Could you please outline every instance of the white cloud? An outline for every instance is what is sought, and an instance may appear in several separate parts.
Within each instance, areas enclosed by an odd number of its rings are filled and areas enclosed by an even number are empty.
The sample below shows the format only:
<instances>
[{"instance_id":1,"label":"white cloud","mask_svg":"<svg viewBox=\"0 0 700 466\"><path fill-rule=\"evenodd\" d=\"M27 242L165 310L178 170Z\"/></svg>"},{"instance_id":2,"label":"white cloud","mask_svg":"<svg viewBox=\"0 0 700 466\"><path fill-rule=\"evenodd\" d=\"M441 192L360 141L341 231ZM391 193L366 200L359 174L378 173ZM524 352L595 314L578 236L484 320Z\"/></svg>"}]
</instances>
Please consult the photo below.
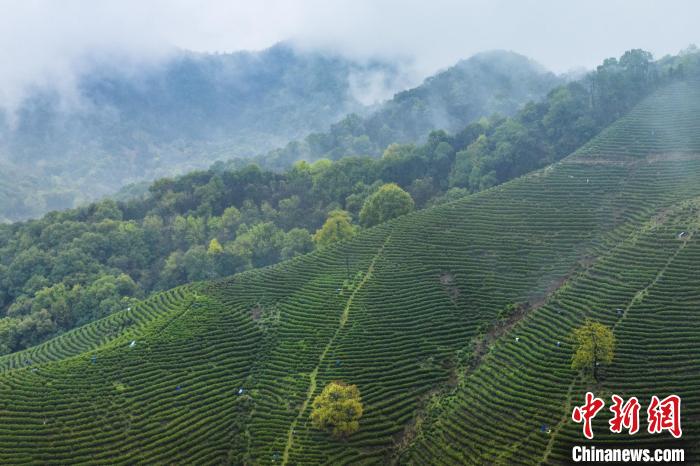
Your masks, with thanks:
<instances>
[{"instance_id":1,"label":"white cloud","mask_svg":"<svg viewBox=\"0 0 700 466\"><path fill-rule=\"evenodd\" d=\"M658 55L675 52L698 39L695 19L700 16L700 6L694 1L612 0L570 1L562 0L430 0L258 0L252 1L196 0L0 0L0 102L10 106L19 101L30 86L56 86L69 96L86 58L117 57L121 63L136 65L161 59L176 47L200 51L228 51L263 48L290 37L301 47L322 48L341 52L355 58L400 58L413 61L421 74L425 75L481 50L500 48L518 51L559 72L579 66L593 67L609 56L620 55L624 50L635 47L645 48Z\"/></svg>"}]
</instances>

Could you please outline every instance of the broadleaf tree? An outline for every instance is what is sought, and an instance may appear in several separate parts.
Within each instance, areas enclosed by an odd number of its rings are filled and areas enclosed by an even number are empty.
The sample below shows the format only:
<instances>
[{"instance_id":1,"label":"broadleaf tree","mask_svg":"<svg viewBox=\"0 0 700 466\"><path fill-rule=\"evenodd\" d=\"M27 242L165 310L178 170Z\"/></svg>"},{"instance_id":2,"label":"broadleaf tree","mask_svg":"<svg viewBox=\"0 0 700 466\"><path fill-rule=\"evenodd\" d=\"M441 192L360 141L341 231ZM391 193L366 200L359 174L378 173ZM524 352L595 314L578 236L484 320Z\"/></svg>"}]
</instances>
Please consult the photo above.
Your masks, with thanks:
<instances>
[{"instance_id":1,"label":"broadleaf tree","mask_svg":"<svg viewBox=\"0 0 700 466\"><path fill-rule=\"evenodd\" d=\"M590 368L595 380L598 381L598 368L600 364L607 364L611 363L614 357L615 343L615 336L610 328L599 322L587 319L582 326L573 331L573 339L575 343L575 350L572 360L572 368L577 369L585 369Z\"/></svg>"},{"instance_id":2,"label":"broadleaf tree","mask_svg":"<svg viewBox=\"0 0 700 466\"><path fill-rule=\"evenodd\" d=\"M359 429L359 420L363 414L363 407L358 387L338 381L333 381L328 384L321 393L314 400L312 405L311 420L313 425L317 429L329 431L333 437L338 438L347 437Z\"/></svg>"},{"instance_id":3,"label":"broadleaf tree","mask_svg":"<svg viewBox=\"0 0 700 466\"><path fill-rule=\"evenodd\" d=\"M327 219L321 228L317 230L313 238L318 247L324 247L336 242L350 238L356 234L356 228L352 225L350 215L347 211L339 210L332 210L329 214Z\"/></svg>"},{"instance_id":4,"label":"broadleaf tree","mask_svg":"<svg viewBox=\"0 0 700 466\"><path fill-rule=\"evenodd\" d=\"M414 202L410 194L405 191L395 183L389 183L383 185L374 193L367 198L360 212L360 222L365 226L370 227L411 212L414 208Z\"/></svg>"}]
</instances>

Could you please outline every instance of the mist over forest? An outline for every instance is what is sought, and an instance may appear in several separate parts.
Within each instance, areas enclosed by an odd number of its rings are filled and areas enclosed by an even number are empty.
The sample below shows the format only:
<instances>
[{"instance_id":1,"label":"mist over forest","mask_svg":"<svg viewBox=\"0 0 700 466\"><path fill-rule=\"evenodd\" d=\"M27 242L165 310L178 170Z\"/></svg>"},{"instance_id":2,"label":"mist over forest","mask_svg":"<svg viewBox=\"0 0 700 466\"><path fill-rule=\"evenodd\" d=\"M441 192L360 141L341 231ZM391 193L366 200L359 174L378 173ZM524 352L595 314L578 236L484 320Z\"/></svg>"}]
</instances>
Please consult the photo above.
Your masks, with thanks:
<instances>
[{"instance_id":1,"label":"mist over forest","mask_svg":"<svg viewBox=\"0 0 700 466\"><path fill-rule=\"evenodd\" d=\"M67 95L54 88L40 88L25 97L17 107L4 112L0 121L0 161L3 177L11 178L19 190L10 189L7 178L0 182L1 218L12 220L39 215L49 210L71 207L116 191L126 184L181 173L232 157L249 157L281 145L287 141L327 127L329 123L350 112L363 112L367 108L360 100L366 94L388 92L401 78L396 67L385 63L360 64L321 53L298 53L291 46L280 44L259 53L241 52L229 54L177 53L163 62L149 65L137 70L121 71L118 63L95 63L81 74L73 94Z\"/></svg>"},{"instance_id":2,"label":"mist over forest","mask_svg":"<svg viewBox=\"0 0 700 466\"><path fill-rule=\"evenodd\" d=\"M81 75L74 94L69 97L52 88L40 89L26 97L17 108L5 111L0 126L0 173L1 219L17 220L39 215L51 210L73 207L120 190L125 186L207 167L217 161L249 158L286 145L288 141L360 125L373 127L358 134L370 133L370 140L348 141L345 148L336 148L335 159L343 155L378 155L390 142L418 142L434 129L454 131L475 118L496 113L508 116L527 100L540 98L559 81L555 76L524 57L506 53L483 54L461 62L412 89L403 89L413 79L399 62L356 62L321 52L298 51L291 44L279 44L261 52L224 54L180 53L139 70L120 71L118 63L95 64ZM322 154L306 154L296 151L296 155L282 154L276 168L285 168L298 159L317 159ZM10 178L16 187L10 190Z\"/></svg>"}]
</instances>

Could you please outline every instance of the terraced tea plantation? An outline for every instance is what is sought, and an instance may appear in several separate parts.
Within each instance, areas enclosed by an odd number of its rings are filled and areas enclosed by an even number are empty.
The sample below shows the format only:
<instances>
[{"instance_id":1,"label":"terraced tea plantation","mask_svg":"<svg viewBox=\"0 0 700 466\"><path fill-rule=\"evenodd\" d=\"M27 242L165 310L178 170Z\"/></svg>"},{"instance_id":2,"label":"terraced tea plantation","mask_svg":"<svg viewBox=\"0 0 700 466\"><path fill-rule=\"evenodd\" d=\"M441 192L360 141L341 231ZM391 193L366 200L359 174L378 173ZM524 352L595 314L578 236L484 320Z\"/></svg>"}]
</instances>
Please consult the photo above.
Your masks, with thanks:
<instances>
[{"instance_id":1,"label":"terraced tea plantation","mask_svg":"<svg viewBox=\"0 0 700 466\"><path fill-rule=\"evenodd\" d=\"M417 212L364 232L351 241L268 268L244 273L226 280L181 287L27 351L0 358L0 464L120 463L125 464L381 464L393 462L420 464L559 463L567 461L571 442L581 442L580 426L570 423L570 408L592 384L570 369L571 345L567 334L589 316L611 325L620 344L613 364L605 370L596 394L648 395L677 393L683 396L687 456L700 454L700 373L697 358L700 342L700 285L698 276L700 201L700 84L680 82L660 91L577 153L555 165L487 191L433 209ZM358 385L364 406L359 432L339 442L310 426L311 400L333 379ZM596 422L596 441L611 441L603 415ZM640 434L640 443L659 440Z\"/></svg>"}]
</instances>

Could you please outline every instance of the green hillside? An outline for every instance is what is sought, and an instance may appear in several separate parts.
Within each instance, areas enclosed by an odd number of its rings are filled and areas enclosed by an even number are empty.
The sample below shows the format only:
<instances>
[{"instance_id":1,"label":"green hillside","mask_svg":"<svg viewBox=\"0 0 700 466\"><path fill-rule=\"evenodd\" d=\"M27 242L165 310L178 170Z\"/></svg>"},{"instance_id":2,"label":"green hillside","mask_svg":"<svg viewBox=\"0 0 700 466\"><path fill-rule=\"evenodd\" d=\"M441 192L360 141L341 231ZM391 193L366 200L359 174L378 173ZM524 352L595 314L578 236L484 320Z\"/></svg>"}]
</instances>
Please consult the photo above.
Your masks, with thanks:
<instances>
[{"instance_id":1,"label":"green hillside","mask_svg":"<svg viewBox=\"0 0 700 466\"><path fill-rule=\"evenodd\" d=\"M451 203L410 214L359 234L354 240L270 267L243 273L226 280L194 284L159 294L137 306L65 334L38 347L0 358L0 463L288 464L475 463L556 463L568 458L568 443L581 440L579 427L568 422L572 402L579 403L587 383L568 367L572 350L566 335L588 315L613 326L620 347L595 394L614 392L641 398L678 392L683 398L687 456L699 456L700 378L697 361L700 324L691 319L700 309L700 283L696 273L700 250L696 235L700 215L700 83L679 82L661 89L575 154L547 168ZM332 379L358 385L366 411L359 431L345 441L335 441L310 426L310 401ZM553 427L550 434L539 431L543 422ZM604 418L595 421L602 440Z\"/></svg>"}]
</instances>

